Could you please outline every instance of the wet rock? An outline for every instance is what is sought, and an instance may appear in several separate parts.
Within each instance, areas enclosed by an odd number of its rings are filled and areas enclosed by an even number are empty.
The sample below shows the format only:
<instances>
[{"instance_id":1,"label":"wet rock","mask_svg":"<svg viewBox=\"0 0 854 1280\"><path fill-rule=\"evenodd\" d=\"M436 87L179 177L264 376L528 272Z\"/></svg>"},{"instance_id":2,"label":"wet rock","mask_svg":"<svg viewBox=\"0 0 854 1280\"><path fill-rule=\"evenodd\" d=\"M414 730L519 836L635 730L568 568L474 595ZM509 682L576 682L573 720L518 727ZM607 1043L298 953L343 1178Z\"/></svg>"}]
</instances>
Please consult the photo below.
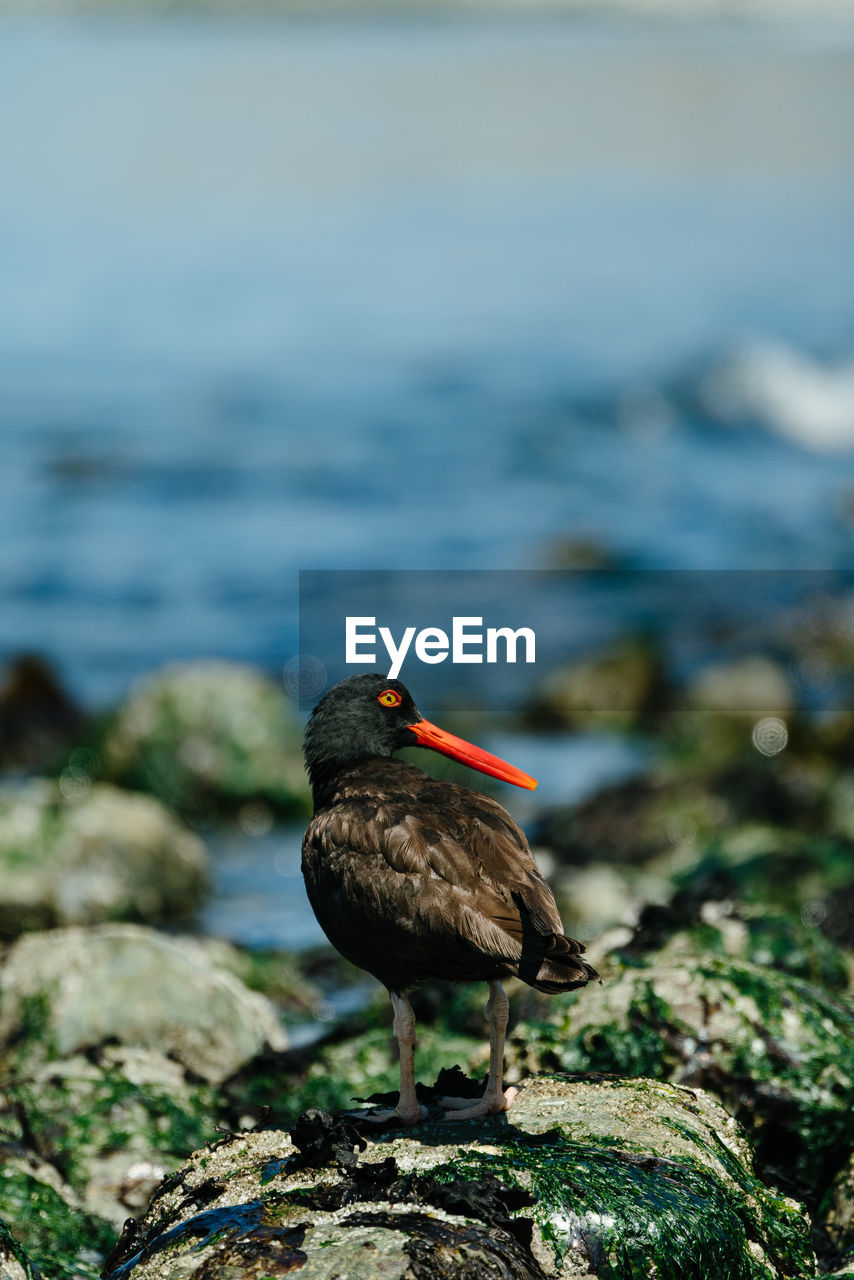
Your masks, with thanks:
<instances>
[{"instance_id":1,"label":"wet rock","mask_svg":"<svg viewBox=\"0 0 854 1280\"><path fill-rule=\"evenodd\" d=\"M774 1179L815 1203L849 1146L854 1102L854 1006L782 972L700 950L691 934L675 933L664 947L641 958L630 954L603 972L604 984L567 997L550 1023L518 1026L507 1053L516 1060L516 1070L598 1071L699 1085L713 1091L751 1132L762 1168Z\"/></svg>"},{"instance_id":2,"label":"wet rock","mask_svg":"<svg viewBox=\"0 0 854 1280\"><path fill-rule=\"evenodd\" d=\"M35 1065L25 1074L19 1072L0 1081L0 1127L21 1146L61 1171L83 1210L120 1227L129 1214L143 1213L157 1184L194 1149L213 1135L218 1099L212 1087L190 1079L180 1064L152 1051L111 1045L100 1050Z\"/></svg>"},{"instance_id":3,"label":"wet rock","mask_svg":"<svg viewBox=\"0 0 854 1280\"><path fill-rule=\"evenodd\" d=\"M526 725L538 729L575 728L604 728L625 731L641 727L662 710L667 692L663 661L655 645L646 638L625 640L607 652L563 666L550 674L540 693L523 713Z\"/></svg>"},{"instance_id":4,"label":"wet rock","mask_svg":"<svg viewBox=\"0 0 854 1280\"><path fill-rule=\"evenodd\" d=\"M624 920L639 903L668 904L675 891L696 905L710 899L750 904L772 914L788 913L818 927L835 944L854 945L854 843L845 785L828 779L824 772L795 766L778 770L772 761L758 767L718 770L707 776L680 776L670 770L607 787L574 809L559 809L546 816L534 837L551 851L558 865L552 879L568 917L572 918L574 882L602 876L610 863L618 876L602 902L612 901L611 911L598 922L605 928L616 919L622 902Z\"/></svg>"},{"instance_id":5,"label":"wet rock","mask_svg":"<svg viewBox=\"0 0 854 1280\"><path fill-rule=\"evenodd\" d=\"M127 1230L105 1267L105 1280L210 1280L214 1277L280 1275L296 1269L305 1280L331 1280L331 1276L443 1278L538 1280L554 1276L637 1280L649 1276L715 1275L716 1280L767 1280L815 1271L807 1220L798 1205L767 1189L752 1172L749 1150L736 1123L706 1094L645 1081L625 1082L539 1078L525 1081L509 1115L471 1122L428 1121L410 1130L356 1136L334 1117L313 1116L312 1135L330 1129L323 1167L311 1162L283 1131L238 1135L196 1153L180 1172L160 1187L145 1219Z\"/></svg>"},{"instance_id":6,"label":"wet rock","mask_svg":"<svg viewBox=\"0 0 854 1280\"><path fill-rule=\"evenodd\" d=\"M153 793L172 807L196 821L208 821L221 812L236 812L247 829L268 829L273 814L302 814L308 810L308 791L301 750L301 733L283 689L273 680L250 667L218 661L176 664L139 683L105 728L101 751L105 776L128 786Z\"/></svg>"},{"instance_id":7,"label":"wet rock","mask_svg":"<svg viewBox=\"0 0 854 1280\"><path fill-rule=\"evenodd\" d=\"M36 1280L40 1276L50 1280L55 1276L74 1276L86 1280L95 1280L114 1239L114 1230L109 1223L85 1210L79 1198L51 1164L11 1142L0 1142L0 1195L5 1223L0 1225L0 1276L14 1280Z\"/></svg>"},{"instance_id":8,"label":"wet rock","mask_svg":"<svg viewBox=\"0 0 854 1280\"><path fill-rule=\"evenodd\" d=\"M138 925L106 925L88 929L76 928L26 935L11 946L0 971L0 1055L31 1069L33 1064L89 1050L109 1042L149 1049L171 1056L206 1082L221 1081L267 1046L281 1050L287 1042L271 1004L228 972L214 967L195 940L170 938Z\"/></svg>"},{"instance_id":9,"label":"wet rock","mask_svg":"<svg viewBox=\"0 0 854 1280\"><path fill-rule=\"evenodd\" d=\"M663 878L657 883L635 869L604 864L571 868L565 867L549 877L567 934L590 946L608 930L619 924L636 921L643 902L651 898L665 900L669 897L669 883Z\"/></svg>"},{"instance_id":10,"label":"wet rock","mask_svg":"<svg viewBox=\"0 0 854 1280\"><path fill-rule=\"evenodd\" d=\"M38 771L50 766L80 733L84 724L83 713L63 687L56 672L47 660L36 654L23 653L12 659L0 684L0 769Z\"/></svg>"},{"instance_id":11,"label":"wet rock","mask_svg":"<svg viewBox=\"0 0 854 1280\"><path fill-rule=\"evenodd\" d=\"M73 776L68 770L56 781L37 779L0 786L0 936L13 937L25 930L119 919L174 919L189 916L200 902L207 887L207 856L202 842L153 798L121 791L111 786L91 783L91 777L79 768Z\"/></svg>"}]
</instances>

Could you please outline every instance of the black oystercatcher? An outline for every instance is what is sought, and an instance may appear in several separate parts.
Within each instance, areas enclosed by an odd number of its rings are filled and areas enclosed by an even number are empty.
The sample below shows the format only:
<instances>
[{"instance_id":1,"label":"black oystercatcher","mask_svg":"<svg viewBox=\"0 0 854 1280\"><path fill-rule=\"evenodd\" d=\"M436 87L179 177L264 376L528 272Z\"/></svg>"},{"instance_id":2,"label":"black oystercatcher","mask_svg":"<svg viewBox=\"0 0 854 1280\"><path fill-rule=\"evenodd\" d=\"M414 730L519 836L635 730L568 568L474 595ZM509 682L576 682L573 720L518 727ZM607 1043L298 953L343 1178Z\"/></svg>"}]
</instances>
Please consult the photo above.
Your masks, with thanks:
<instances>
[{"instance_id":1,"label":"black oystercatcher","mask_svg":"<svg viewBox=\"0 0 854 1280\"><path fill-rule=\"evenodd\" d=\"M431 748L492 776L531 789L537 782L512 766L424 720L403 683L375 674L353 676L336 685L316 706L305 733L305 756L316 810L303 841L302 867L310 902L326 935L342 955L380 980L390 991L401 1066L401 1091L397 1107L372 1118L383 1121L394 1115L408 1125L427 1115L416 1099L414 1068L415 1016L404 992L424 979L489 982L490 1064L485 1092L480 1100L444 1098L440 1103L460 1119L506 1110L516 1093L502 1088L504 1044L509 1005L500 980L513 974L541 992L557 993L583 986L597 973L580 957L584 945L565 936L553 896L535 863L523 832L495 800L464 787L433 779L416 767L392 758L396 750L413 745Z\"/></svg>"}]
</instances>

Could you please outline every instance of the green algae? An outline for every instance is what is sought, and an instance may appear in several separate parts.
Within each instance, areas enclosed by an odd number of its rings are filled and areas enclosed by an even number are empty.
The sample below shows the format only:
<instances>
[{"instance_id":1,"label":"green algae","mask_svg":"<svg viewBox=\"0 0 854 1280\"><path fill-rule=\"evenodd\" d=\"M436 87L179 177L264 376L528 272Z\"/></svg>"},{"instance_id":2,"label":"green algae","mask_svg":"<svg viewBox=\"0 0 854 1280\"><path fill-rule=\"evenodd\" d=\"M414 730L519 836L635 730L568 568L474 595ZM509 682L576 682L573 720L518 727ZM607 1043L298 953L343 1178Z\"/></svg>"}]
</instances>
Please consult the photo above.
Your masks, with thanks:
<instances>
[{"instance_id":1,"label":"green algae","mask_svg":"<svg viewBox=\"0 0 854 1280\"><path fill-rule=\"evenodd\" d=\"M138 1084L128 1079L117 1064L105 1064L97 1074L85 1075L54 1074L38 1080L27 1078L11 1080L0 1087L0 1114L19 1141L26 1142L30 1135L38 1135L39 1153L61 1171L71 1186L83 1193L91 1177L93 1163L100 1156L131 1147L141 1155L174 1163L188 1155L212 1135L217 1096L210 1086L195 1085L179 1093L163 1084Z\"/></svg>"},{"instance_id":2,"label":"green algae","mask_svg":"<svg viewBox=\"0 0 854 1280\"><path fill-rule=\"evenodd\" d=\"M2 1264L5 1259L12 1259L17 1263L27 1280L43 1280L42 1273L29 1257L12 1234L7 1224L0 1217L0 1272L2 1272Z\"/></svg>"},{"instance_id":3,"label":"green algae","mask_svg":"<svg viewBox=\"0 0 854 1280\"><path fill-rule=\"evenodd\" d=\"M844 957L839 948L814 927L794 917L758 909L756 916L742 910L741 916L747 931L747 941L743 958L754 964L767 967L831 991L844 992L848 984L849 976ZM708 939L708 949L720 955L728 954L723 940Z\"/></svg>"},{"instance_id":4,"label":"green algae","mask_svg":"<svg viewBox=\"0 0 854 1280\"><path fill-rule=\"evenodd\" d=\"M2 1067L14 1066L19 1055L25 1062L29 1055L31 1045L36 1044L41 1045L44 1057L53 1058L59 1056L52 1021L53 1007L50 995L45 991L19 996L15 1029L7 1044Z\"/></svg>"},{"instance_id":5,"label":"green algae","mask_svg":"<svg viewBox=\"0 0 854 1280\"><path fill-rule=\"evenodd\" d=\"M517 1035L524 1040L533 1032L533 1040L528 1043L546 1068L570 1072L592 1071L636 1078L665 1078L679 1066L679 1053L671 1048L667 1029L676 1024L672 1010L656 992L652 982L639 975L626 1022L598 1021L585 1025L583 1018L579 1018L580 1029L568 1035L566 1023L573 1013L568 1009L566 1020L520 1024Z\"/></svg>"},{"instance_id":6,"label":"green algae","mask_svg":"<svg viewBox=\"0 0 854 1280\"><path fill-rule=\"evenodd\" d=\"M512 1046L527 1070L590 1071L684 1081L708 1088L754 1133L763 1165L782 1166L803 1193L814 1196L849 1146L854 1132L854 1010L848 1003L785 973L672 945L650 956L647 963L625 968L600 989L567 997L563 1018L550 1025L530 1024L517 1028Z\"/></svg>"},{"instance_id":7,"label":"green algae","mask_svg":"<svg viewBox=\"0 0 854 1280\"><path fill-rule=\"evenodd\" d=\"M788 1275L794 1266L810 1266L809 1235L802 1217L781 1224L770 1210L754 1212L753 1204L699 1163L637 1155L618 1144L577 1142L557 1128L535 1139L516 1135L500 1154L461 1148L455 1161L432 1172L439 1181L492 1174L511 1185L528 1187L535 1201L534 1213L545 1240L553 1247L560 1266L570 1250L582 1250L603 1280L684 1280L685 1275L714 1275L717 1280L768 1280L776 1273L748 1248L752 1240L774 1261L784 1260ZM767 1190L753 1180L749 1192L767 1197Z\"/></svg>"},{"instance_id":8,"label":"green algae","mask_svg":"<svg viewBox=\"0 0 854 1280\"><path fill-rule=\"evenodd\" d=\"M48 1276L60 1275L88 1280L96 1280L100 1269L98 1260L113 1245L115 1233L113 1227L102 1219L71 1206L53 1187L20 1169L8 1166L0 1171L0 1199L5 1217L14 1225L15 1236L38 1269Z\"/></svg>"}]
</instances>

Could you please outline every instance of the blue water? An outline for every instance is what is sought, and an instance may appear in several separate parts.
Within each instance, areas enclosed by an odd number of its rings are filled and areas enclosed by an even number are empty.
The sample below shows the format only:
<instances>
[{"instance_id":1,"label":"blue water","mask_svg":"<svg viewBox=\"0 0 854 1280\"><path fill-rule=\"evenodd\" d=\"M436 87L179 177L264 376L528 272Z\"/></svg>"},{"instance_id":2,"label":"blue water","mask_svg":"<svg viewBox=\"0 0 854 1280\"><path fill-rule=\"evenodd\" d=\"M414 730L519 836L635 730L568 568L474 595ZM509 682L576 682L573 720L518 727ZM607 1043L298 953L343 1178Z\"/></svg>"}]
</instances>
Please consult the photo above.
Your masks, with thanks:
<instances>
[{"instance_id":1,"label":"blue water","mask_svg":"<svg viewBox=\"0 0 854 1280\"><path fill-rule=\"evenodd\" d=\"M829 450L819 443L807 390L794 437L752 402L724 422L702 390L726 353L770 341L815 363L820 391L845 427L847 402L832 370L854 352L854 23L648 23L588 18L485 17L288 21L233 19L2 20L0 36L0 410L0 657L28 646L52 655L78 695L95 704L119 696L135 674L168 659L216 653L280 667L297 648L297 570L308 567L525 568L553 564L556 543L581 538L634 565L663 567L850 566L854 431Z\"/></svg>"}]
</instances>

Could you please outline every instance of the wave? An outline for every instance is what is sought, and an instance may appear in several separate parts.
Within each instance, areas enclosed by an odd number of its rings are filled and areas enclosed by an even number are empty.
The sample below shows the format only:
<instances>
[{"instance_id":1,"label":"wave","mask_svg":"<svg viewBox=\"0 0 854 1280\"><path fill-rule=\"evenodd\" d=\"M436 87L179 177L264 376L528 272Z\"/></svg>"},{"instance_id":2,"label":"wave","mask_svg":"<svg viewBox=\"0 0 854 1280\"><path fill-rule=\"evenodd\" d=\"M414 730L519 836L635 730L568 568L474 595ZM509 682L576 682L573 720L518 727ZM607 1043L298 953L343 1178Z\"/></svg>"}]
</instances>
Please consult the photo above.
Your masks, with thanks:
<instances>
[{"instance_id":1,"label":"wave","mask_svg":"<svg viewBox=\"0 0 854 1280\"><path fill-rule=\"evenodd\" d=\"M854 358L833 364L821 362L801 352L779 343L768 341L752 341L703 375L698 385L698 400L705 414L722 423L738 427L754 421L766 429L810 451L832 452L854 450Z\"/></svg>"}]
</instances>

